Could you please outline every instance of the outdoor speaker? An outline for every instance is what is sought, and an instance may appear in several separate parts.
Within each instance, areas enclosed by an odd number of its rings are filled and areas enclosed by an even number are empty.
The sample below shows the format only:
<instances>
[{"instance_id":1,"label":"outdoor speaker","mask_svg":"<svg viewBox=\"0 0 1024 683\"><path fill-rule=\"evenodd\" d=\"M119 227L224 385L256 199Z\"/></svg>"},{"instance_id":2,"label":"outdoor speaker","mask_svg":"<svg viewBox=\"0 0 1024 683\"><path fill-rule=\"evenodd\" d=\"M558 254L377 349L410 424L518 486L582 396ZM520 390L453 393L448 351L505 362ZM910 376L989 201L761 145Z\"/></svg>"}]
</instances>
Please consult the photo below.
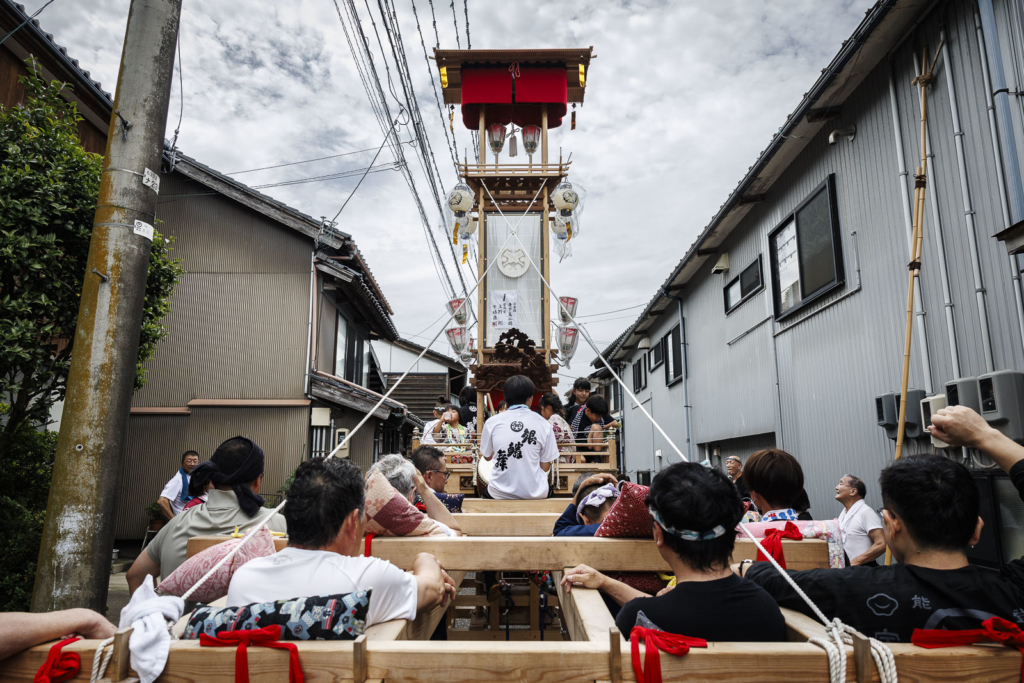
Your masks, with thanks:
<instances>
[{"instance_id":1,"label":"outdoor speaker","mask_svg":"<svg viewBox=\"0 0 1024 683\"><path fill-rule=\"evenodd\" d=\"M891 392L876 397L877 424L885 429L887 437L893 440L897 439L898 417L898 410L896 406L896 394Z\"/></svg>"},{"instance_id":2,"label":"outdoor speaker","mask_svg":"<svg viewBox=\"0 0 1024 683\"><path fill-rule=\"evenodd\" d=\"M981 409L978 391L978 385L977 378L973 377L956 379L946 383L945 390L946 402L948 406L961 405L972 409L980 413Z\"/></svg>"},{"instance_id":3,"label":"outdoor speaker","mask_svg":"<svg viewBox=\"0 0 1024 683\"><path fill-rule=\"evenodd\" d=\"M995 428L1011 439L1019 443L1024 443L1024 373L1008 370L1003 370L982 375L977 378L979 396L981 407L981 415Z\"/></svg>"}]
</instances>

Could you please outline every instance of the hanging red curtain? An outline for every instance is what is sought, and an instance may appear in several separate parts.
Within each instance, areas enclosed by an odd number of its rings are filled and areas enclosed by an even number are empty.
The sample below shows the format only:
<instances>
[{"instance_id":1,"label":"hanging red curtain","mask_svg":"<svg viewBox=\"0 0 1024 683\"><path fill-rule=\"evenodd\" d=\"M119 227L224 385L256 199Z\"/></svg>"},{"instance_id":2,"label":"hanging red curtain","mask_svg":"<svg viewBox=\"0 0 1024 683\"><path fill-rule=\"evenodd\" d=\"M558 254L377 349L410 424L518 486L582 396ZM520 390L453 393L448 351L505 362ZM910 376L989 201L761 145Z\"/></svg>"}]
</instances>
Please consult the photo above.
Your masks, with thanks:
<instances>
[{"instance_id":1,"label":"hanging red curtain","mask_svg":"<svg viewBox=\"0 0 1024 683\"><path fill-rule=\"evenodd\" d=\"M479 128L480 105L486 104L485 125L496 123L506 124L513 122L519 126L541 124L541 104L548 104L548 127L553 128L559 127L567 111L567 75L564 67L523 66L518 69L519 74L514 80L508 64L494 67L468 67L462 69L461 104L463 123L468 129L475 130Z\"/></svg>"}]
</instances>

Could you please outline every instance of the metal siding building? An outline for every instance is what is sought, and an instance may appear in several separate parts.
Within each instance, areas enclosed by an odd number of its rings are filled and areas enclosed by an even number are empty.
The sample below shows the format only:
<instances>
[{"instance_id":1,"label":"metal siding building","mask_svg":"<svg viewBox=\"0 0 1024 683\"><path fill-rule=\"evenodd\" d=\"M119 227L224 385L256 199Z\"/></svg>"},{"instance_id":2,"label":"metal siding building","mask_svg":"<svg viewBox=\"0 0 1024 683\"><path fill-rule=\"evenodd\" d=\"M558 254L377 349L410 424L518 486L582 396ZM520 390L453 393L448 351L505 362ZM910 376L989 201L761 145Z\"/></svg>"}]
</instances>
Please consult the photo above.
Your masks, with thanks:
<instances>
[{"instance_id":1,"label":"metal siding building","mask_svg":"<svg viewBox=\"0 0 1024 683\"><path fill-rule=\"evenodd\" d=\"M946 3L886 2L878 3L850 42L860 48L832 65L788 123L802 133L817 122L807 116L829 103L824 122L802 140L792 128L774 141L633 326L604 355L624 365L626 382L630 381L629 366L647 353L636 346L646 336L652 345L680 319L675 295L681 297L685 326L686 388L691 409L692 460L708 457L718 466L727 455L747 456L755 450L776 444L801 460L815 517L833 517L839 510L831 490L846 471L862 476L869 483L869 504L880 505L876 482L878 471L893 459L894 445L876 425L874 396L899 389L904 342L910 233L908 196L913 197L914 169L919 162L920 95L913 81L924 44L934 53L943 31L947 43L929 90L929 182L925 209L920 299L911 355L909 387L942 392L944 383L955 377L955 360L964 378L987 372L981 319L972 258L969 217L973 216L994 369L1024 369L1024 358L1014 269L1003 245L989 236L1006 227L989 116L975 2L952 0ZM792 316L776 320L769 235L828 177L833 174L844 275L842 284ZM626 398L625 470L657 469L676 460L676 455ZM668 386L656 370L638 397L683 451L687 440L683 383ZM996 0L995 8L1010 89L1014 92L1024 69L1024 9L1009 0ZM760 256L764 286L726 314L724 286ZM965 184L961 177L948 76L952 79L962 132ZM948 336L939 237L945 257L955 340ZM830 131L856 126L855 139L829 144ZM1021 109L1015 105L1014 120L1019 155L1024 152ZM710 272L722 253L729 253L730 270L724 275ZM916 439L907 452L931 450L927 439ZM898 138L909 173L901 175ZM843 93L842 78L860 82ZM965 205L965 185L972 212Z\"/></svg>"}]
</instances>

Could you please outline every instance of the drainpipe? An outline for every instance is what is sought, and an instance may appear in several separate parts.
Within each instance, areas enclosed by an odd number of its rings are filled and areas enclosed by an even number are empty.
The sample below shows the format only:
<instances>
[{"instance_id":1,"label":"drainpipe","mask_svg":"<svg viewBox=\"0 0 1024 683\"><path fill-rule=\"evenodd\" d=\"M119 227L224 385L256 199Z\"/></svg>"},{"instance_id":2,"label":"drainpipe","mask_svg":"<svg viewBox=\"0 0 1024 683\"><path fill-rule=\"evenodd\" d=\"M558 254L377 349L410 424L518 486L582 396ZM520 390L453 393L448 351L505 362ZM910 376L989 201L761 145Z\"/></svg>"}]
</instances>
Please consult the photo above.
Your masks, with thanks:
<instances>
[{"instance_id":1,"label":"drainpipe","mask_svg":"<svg viewBox=\"0 0 1024 683\"><path fill-rule=\"evenodd\" d=\"M311 256L310 285L308 314L307 331L307 343L306 356L304 368L305 381L304 388L304 393L308 395L309 391L310 361L311 357L312 341L313 306L315 290L315 248Z\"/></svg>"},{"instance_id":2,"label":"drainpipe","mask_svg":"<svg viewBox=\"0 0 1024 683\"><path fill-rule=\"evenodd\" d=\"M948 47L945 30L941 30L940 35L946 78L957 158L957 162L968 237L971 253L971 259L978 310L979 323L987 372L992 372L994 368L993 354L989 331L986 295L985 291L975 224L975 213L972 205L966 167L963 140L963 132L959 115Z\"/></svg>"},{"instance_id":3,"label":"drainpipe","mask_svg":"<svg viewBox=\"0 0 1024 683\"><path fill-rule=\"evenodd\" d=\"M991 76L991 92L995 102L999 136L1002 143L1002 156L1008 176L1007 185L1009 191L1011 223L1016 223L1024 218L1024 189L1011 116L1009 97L992 0L978 0L978 6L984 37L981 42L985 50Z\"/></svg>"},{"instance_id":4,"label":"drainpipe","mask_svg":"<svg viewBox=\"0 0 1024 683\"><path fill-rule=\"evenodd\" d=\"M1002 221L1001 230L1016 222L1011 220L1009 200L1007 194L1002 153L999 142L999 129L996 118L996 109L993 97L989 68L986 53L986 42L982 28L981 16L975 11L975 26L978 40L987 106L993 154L995 160ZM1020 269L1016 256L1010 254L1009 261L1012 287L1015 299L1021 338L1024 345L1024 302L1022 298ZM1014 151L1013 158L1017 159ZM1012 138L1012 127L1010 131Z\"/></svg>"},{"instance_id":5,"label":"drainpipe","mask_svg":"<svg viewBox=\"0 0 1024 683\"><path fill-rule=\"evenodd\" d=\"M908 254L913 248L913 231L910 198L907 182L908 172L905 159L894 75L890 69L889 82L889 89L898 166L897 182L902 194L904 219L908 240ZM920 352L926 393L932 394L930 358L927 341L927 331L921 293L920 276L917 275L914 291L914 305L916 316ZM940 271L946 314L946 319L954 368L958 367L955 333L953 324L948 277L946 271L944 250L939 242ZM959 377L959 372L955 371L956 376Z\"/></svg>"},{"instance_id":6,"label":"drainpipe","mask_svg":"<svg viewBox=\"0 0 1024 683\"><path fill-rule=\"evenodd\" d=\"M667 298L674 299L677 303L679 320L681 335L681 362L683 366L682 380L684 395L684 405L686 436L685 443L686 454L688 462L694 462L691 451L691 436L692 432L691 411L691 407L688 395L688 384L685 346L686 348L686 340L685 323L683 311L683 299L667 292L664 288L662 291Z\"/></svg>"},{"instance_id":7,"label":"drainpipe","mask_svg":"<svg viewBox=\"0 0 1024 683\"><path fill-rule=\"evenodd\" d=\"M955 379L959 379L962 375L959 359L958 346L956 339L955 329L952 325L953 313L953 304L949 293L950 285L944 246L944 238L937 200L937 183L930 183L932 191L926 193L930 207L934 237L938 255L938 263L945 296L944 307L947 313L947 330L950 342L952 366ZM930 177L937 177L937 171L929 127L925 132L926 151L929 161ZM920 72L919 58L915 53L914 57L915 71Z\"/></svg>"}]
</instances>

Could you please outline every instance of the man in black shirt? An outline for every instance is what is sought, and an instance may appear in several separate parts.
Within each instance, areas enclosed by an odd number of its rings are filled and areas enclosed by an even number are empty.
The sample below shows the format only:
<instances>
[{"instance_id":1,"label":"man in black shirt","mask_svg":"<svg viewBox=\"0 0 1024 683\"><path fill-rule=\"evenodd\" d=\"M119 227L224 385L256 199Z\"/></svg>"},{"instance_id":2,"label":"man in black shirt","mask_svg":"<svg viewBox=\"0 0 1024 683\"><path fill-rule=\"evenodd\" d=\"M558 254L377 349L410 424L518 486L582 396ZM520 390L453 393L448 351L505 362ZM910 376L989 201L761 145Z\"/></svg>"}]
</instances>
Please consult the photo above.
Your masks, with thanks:
<instances>
[{"instance_id":1,"label":"man in black shirt","mask_svg":"<svg viewBox=\"0 0 1024 683\"><path fill-rule=\"evenodd\" d=\"M655 522L653 532L660 554L671 567L676 579L675 587L653 598L582 564L566 572L562 582L568 592L579 586L598 589L622 607L615 621L620 632L628 639L634 626L643 625L672 633L714 641L786 641L785 623L779 608L766 592L752 583L732 574L728 564L735 544L736 526L743 514L744 508L733 484L722 472L684 461L664 469L653 480L646 502Z\"/></svg>"},{"instance_id":2,"label":"man in black shirt","mask_svg":"<svg viewBox=\"0 0 1024 683\"><path fill-rule=\"evenodd\" d=\"M914 628L956 630L980 628L981 622L995 615L1024 626L1024 563L1016 559L995 572L968 564L966 548L978 542L984 524L979 516L979 492L967 468L937 455L903 458L883 470L880 480L883 502L883 531L886 542L899 564L790 572L795 581L830 619L836 617L871 637L890 642L909 642ZM1024 486L1024 450L993 430L974 412L959 406L933 415L933 433L945 442L983 449L1007 469L1020 492ZM741 574L766 589L780 605L811 615L811 610L768 562L739 566Z\"/></svg>"}]
</instances>

